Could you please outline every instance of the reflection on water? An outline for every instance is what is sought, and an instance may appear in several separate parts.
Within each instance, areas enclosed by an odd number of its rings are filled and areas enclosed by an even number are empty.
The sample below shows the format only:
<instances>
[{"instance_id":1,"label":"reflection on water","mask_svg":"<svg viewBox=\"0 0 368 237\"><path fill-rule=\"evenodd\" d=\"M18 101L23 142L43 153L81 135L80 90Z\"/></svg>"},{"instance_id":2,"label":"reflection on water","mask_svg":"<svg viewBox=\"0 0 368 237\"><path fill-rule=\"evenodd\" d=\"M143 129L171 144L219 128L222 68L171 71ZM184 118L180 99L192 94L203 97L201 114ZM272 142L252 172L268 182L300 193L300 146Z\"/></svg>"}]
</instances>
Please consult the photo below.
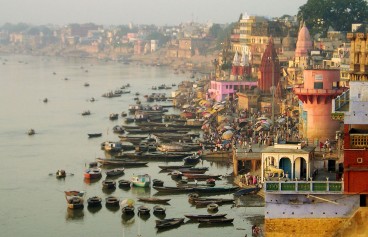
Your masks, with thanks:
<instances>
[{"instance_id":1,"label":"reflection on water","mask_svg":"<svg viewBox=\"0 0 368 237\"><path fill-rule=\"evenodd\" d=\"M228 227L234 227L234 224L232 223L220 223L212 224L204 223L200 223L198 226L198 228L213 228Z\"/></svg>"},{"instance_id":2,"label":"reflection on water","mask_svg":"<svg viewBox=\"0 0 368 237\"><path fill-rule=\"evenodd\" d=\"M142 220L147 221L151 216L151 214L150 213L146 214L144 214L138 213L138 215Z\"/></svg>"},{"instance_id":3,"label":"reflection on water","mask_svg":"<svg viewBox=\"0 0 368 237\"><path fill-rule=\"evenodd\" d=\"M132 186L131 189L131 193L134 194L134 195L139 197L144 196L150 196L151 192L151 187L138 187Z\"/></svg>"},{"instance_id":4,"label":"reflection on water","mask_svg":"<svg viewBox=\"0 0 368 237\"><path fill-rule=\"evenodd\" d=\"M108 210L112 212L116 212L119 211L120 207L119 205L112 205L106 204L105 206Z\"/></svg>"},{"instance_id":5,"label":"reflection on water","mask_svg":"<svg viewBox=\"0 0 368 237\"><path fill-rule=\"evenodd\" d=\"M94 214L98 212L102 209L102 205L98 205L100 206L92 206L94 207L88 206L87 208L90 213Z\"/></svg>"},{"instance_id":6,"label":"reflection on water","mask_svg":"<svg viewBox=\"0 0 368 237\"><path fill-rule=\"evenodd\" d=\"M84 178L84 183L88 185L92 185L91 186L96 185L96 183L98 183L102 178L102 176L98 178L88 179Z\"/></svg>"},{"instance_id":7,"label":"reflection on water","mask_svg":"<svg viewBox=\"0 0 368 237\"><path fill-rule=\"evenodd\" d=\"M132 218L136 215L134 213L126 214L125 213L121 215L122 219L122 224L126 225L124 226L129 226L134 224L135 220L135 218Z\"/></svg>"},{"instance_id":8,"label":"reflection on water","mask_svg":"<svg viewBox=\"0 0 368 237\"><path fill-rule=\"evenodd\" d=\"M76 220L83 220L84 216L84 210L82 209L73 209L67 208L67 209L66 213L65 218L67 221Z\"/></svg>"}]
</instances>

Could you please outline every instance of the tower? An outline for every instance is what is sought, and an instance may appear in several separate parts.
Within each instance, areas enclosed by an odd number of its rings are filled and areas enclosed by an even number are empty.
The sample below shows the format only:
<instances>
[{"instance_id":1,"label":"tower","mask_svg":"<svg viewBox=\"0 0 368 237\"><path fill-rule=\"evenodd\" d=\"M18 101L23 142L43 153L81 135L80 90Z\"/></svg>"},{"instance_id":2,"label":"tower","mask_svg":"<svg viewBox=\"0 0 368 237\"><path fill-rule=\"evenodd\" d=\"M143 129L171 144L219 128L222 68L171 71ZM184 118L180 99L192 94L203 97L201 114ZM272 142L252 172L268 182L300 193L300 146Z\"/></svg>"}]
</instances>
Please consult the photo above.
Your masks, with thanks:
<instances>
[{"instance_id":1,"label":"tower","mask_svg":"<svg viewBox=\"0 0 368 237\"><path fill-rule=\"evenodd\" d=\"M273 88L278 87L277 86L280 81L280 66L278 57L274 46L272 37L270 37L269 42L264 53L262 57L261 64L258 74L258 87L262 94L272 94L272 89L270 88Z\"/></svg>"},{"instance_id":2,"label":"tower","mask_svg":"<svg viewBox=\"0 0 368 237\"><path fill-rule=\"evenodd\" d=\"M306 23L304 23L299 32L296 46L295 55L295 63L296 67L304 68L304 67L308 66L308 60L310 52L312 49L312 43L309 31L305 24Z\"/></svg>"},{"instance_id":3,"label":"tower","mask_svg":"<svg viewBox=\"0 0 368 237\"><path fill-rule=\"evenodd\" d=\"M340 127L340 122L333 120L331 116L332 100L344 92L345 88L339 88L338 83L340 79L340 74L338 69L304 69L304 85L294 88L294 92L302 103L302 111L300 115L300 123L303 125L299 132L306 138L323 140L335 138L336 131L338 131Z\"/></svg>"}]
</instances>

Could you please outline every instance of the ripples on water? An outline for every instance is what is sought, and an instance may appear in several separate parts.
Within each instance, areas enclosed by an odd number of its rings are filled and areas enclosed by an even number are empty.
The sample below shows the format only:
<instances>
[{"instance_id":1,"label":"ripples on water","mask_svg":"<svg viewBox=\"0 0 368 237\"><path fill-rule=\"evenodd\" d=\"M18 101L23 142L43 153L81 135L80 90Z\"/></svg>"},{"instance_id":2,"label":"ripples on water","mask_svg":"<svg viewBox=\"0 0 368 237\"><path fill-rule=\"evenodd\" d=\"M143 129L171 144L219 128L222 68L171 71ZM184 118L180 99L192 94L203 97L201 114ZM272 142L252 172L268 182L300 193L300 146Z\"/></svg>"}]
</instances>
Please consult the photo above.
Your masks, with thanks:
<instances>
[{"instance_id":1,"label":"ripples on water","mask_svg":"<svg viewBox=\"0 0 368 237\"><path fill-rule=\"evenodd\" d=\"M100 149L100 143L107 140L119 140L112 132L112 127L123 122L122 118L111 122L108 117L110 113L120 113L127 110L129 105L134 103L134 92L140 92L140 97L143 102L143 95L155 92L166 92L170 97L170 91L152 91L151 87L165 83L169 85L189 79L189 73L176 75L170 69L132 64L128 65L89 59L71 59L61 58L0 55L0 99L1 103L0 118L0 140L2 167L0 182L0 201L2 205L0 217L1 236L57 236L67 232L68 236L138 236L188 236L188 232L193 236L238 236L251 235L250 225L262 222L263 207L245 207L233 208L229 205L220 206L219 211L228 213L228 218L235 218L233 225L203 228L196 223L185 222L180 228L157 233L154 227L157 217L152 214L147 218L142 218L137 215L127 219L122 217L119 209L106 208L104 202L101 208L87 208L87 202L83 210L67 210L63 190L87 190L87 197L98 195L104 198L112 194L122 199L131 198L136 200L136 196L154 196L158 193L153 189L133 188L129 190L117 189L108 194L102 191L102 179L92 182L83 181L83 172L86 165L97 157L103 157L104 153ZM167 207L167 218L180 217L189 213L207 213L206 209L193 207L188 202L186 194L168 195L172 199ZM153 161L145 168L129 168L121 178L128 179L135 173L150 173L152 177L164 180L166 186L175 186L174 181L156 166L169 163ZM227 174L232 173L232 165L226 162L210 162L204 161L201 165L210 167L210 173ZM100 96L104 93L129 83L132 94L125 94L120 97L109 99ZM59 169L64 169L70 174L64 179L57 179L52 175ZM102 138L87 139L87 133L103 132ZM37 131L33 137L26 134L31 127ZM91 116L80 116L84 110L91 110ZM216 183L217 185L228 184L225 179ZM88 101L92 97L96 98L95 102ZM233 197L225 194L218 197ZM152 211L153 204L147 204ZM48 98L48 102L44 103L43 98ZM87 81L90 87L83 86ZM142 203L135 203L137 207Z\"/></svg>"}]
</instances>

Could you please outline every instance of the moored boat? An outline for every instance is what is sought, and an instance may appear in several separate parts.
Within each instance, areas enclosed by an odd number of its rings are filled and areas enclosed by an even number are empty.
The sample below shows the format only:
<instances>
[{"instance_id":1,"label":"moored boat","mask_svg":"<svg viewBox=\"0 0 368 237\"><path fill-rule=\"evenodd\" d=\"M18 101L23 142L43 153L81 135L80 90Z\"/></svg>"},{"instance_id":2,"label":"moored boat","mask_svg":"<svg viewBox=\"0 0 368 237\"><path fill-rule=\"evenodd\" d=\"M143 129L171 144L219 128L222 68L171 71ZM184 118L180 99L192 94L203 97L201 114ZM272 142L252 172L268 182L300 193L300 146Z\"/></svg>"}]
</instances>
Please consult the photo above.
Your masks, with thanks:
<instances>
[{"instance_id":1,"label":"moored boat","mask_svg":"<svg viewBox=\"0 0 368 237\"><path fill-rule=\"evenodd\" d=\"M207 210L210 212L217 212L218 210L219 205L216 203L211 203L207 205Z\"/></svg>"},{"instance_id":2,"label":"moored boat","mask_svg":"<svg viewBox=\"0 0 368 237\"><path fill-rule=\"evenodd\" d=\"M211 224L228 223L232 223L234 219L235 218L211 218L205 219L205 218L203 219L198 219L198 222L203 223Z\"/></svg>"},{"instance_id":3,"label":"moored boat","mask_svg":"<svg viewBox=\"0 0 368 237\"><path fill-rule=\"evenodd\" d=\"M152 197L141 197L137 199L139 200L138 201L144 202L155 203L159 203L164 204L170 201L172 199L164 199Z\"/></svg>"},{"instance_id":4,"label":"moored boat","mask_svg":"<svg viewBox=\"0 0 368 237\"><path fill-rule=\"evenodd\" d=\"M119 204L120 200L116 197L112 196L110 196L106 198L105 201L106 202L105 205L108 206L112 207L115 206L119 206Z\"/></svg>"},{"instance_id":5,"label":"moored boat","mask_svg":"<svg viewBox=\"0 0 368 237\"><path fill-rule=\"evenodd\" d=\"M148 162L132 160L124 159L112 159L100 158L96 158L97 162L101 164L101 165L118 166L122 166L126 167L127 166L131 167L146 166Z\"/></svg>"},{"instance_id":6,"label":"moored boat","mask_svg":"<svg viewBox=\"0 0 368 237\"><path fill-rule=\"evenodd\" d=\"M116 176L118 176L124 174L124 170L126 169L123 168L114 168L116 169L112 169L105 171L107 177Z\"/></svg>"},{"instance_id":7,"label":"moored boat","mask_svg":"<svg viewBox=\"0 0 368 237\"><path fill-rule=\"evenodd\" d=\"M179 226L184 222L184 218L169 218L171 219L156 220L156 228L161 229L169 228Z\"/></svg>"},{"instance_id":8,"label":"moored boat","mask_svg":"<svg viewBox=\"0 0 368 237\"><path fill-rule=\"evenodd\" d=\"M132 181L133 186L140 187L149 187L151 183L151 177L147 174L143 174L145 175L134 175L131 179L131 183Z\"/></svg>"},{"instance_id":9,"label":"moored boat","mask_svg":"<svg viewBox=\"0 0 368 237\"><path fill-rule=\"evenodd\" d=\"M194 166L195 165L165 165L167 166L163 165L162 166L158 166L160 169L165 170L171 171L172 170L177 170L183 168L190 168Z\"/></svg>"},{"instance_id":10,"label":"moored boat","mask_svg":"<svg viewBox=\"0 0 368 237\"><path fill-rule=\"evenodd\" d=\"M164 181L157 179L153 179L152 182L153 186L163 186L164 185Z\"/></svg>"},{"instance_id":11,"label":"moored boat","mask_svg":"<svg viewBox=\"0 0 368 237\"><path fill-rule=\"evenodd\" d=\"M153 208L153 214L158 215L165 215L166 213L166 208L162 206L158 205L155 205Z\"/></svg>"},{"instance_id":12,"label":"moored boat","mask_svg":"<svg viewBox=\"0 0 368 237\"><path fill-rule=\"evenodd\" d=\"M187 173L183 173L183 176L187 177L189 179L196 179L198 180L203 179L201 180L206 179L214 178L212 179L218 179L223 175L219 175L203 174L199 174Z\"/></svg>"},{"instance_id":13,"label":"moored boat","mask_svg":"<svg viewBox=\"0 0 368 237\"><path fill-rule=\"evenodd\" d=\"M223 218L228 214L185 214L184 216L192 220L207 219L212 219Z\"/></svg>"},{"instance_id":14,"label":"moored boat","mask_svg":"<svg viewBox=\"0 0 368 237\"><path fill-rule=\"evenodd\" d=\"M124 205L122 208L122 213L127 215L134 214L135 207L132 205Z\"/></svg>"},{"instance_id":15,"label":"moored boat","mask_svg":"<svg viewBox=\"0 0 368 237\"><path fill-rule=\"evenodd\" d=\"M106 189L115 189L116 187L116 182L113 180L103 180L102 183L103 188Z\"/></svg>"},{"instance_id":16,"label":"moored boat","mask_svg":"<svg viewBox=\"0 0 368 237\"><path fill-rule=\"evenodd\" d=\"M159 192L172 193L182 193L193 192L194 190L194 188L190 187L170 187L166 186L162 187L154 186L153 188Z\"/></svg>"},{"instance_id":17,"label":"moored boat","mask_svg":"<svg viewBox=\"0 0 368 237\"><path fill-rule=\"evenodd\" d=\"M101 171L102 172L100 168L96 168L96 167L94 168L90 168L86 170L85 170L84 174L84 178L87 179L97 179L102 177Z\"/></svg>"},{"instance_id":18,"label":"moored boat","mask_svg":"<svg viewBox=\"0 0 368 237\"><path fill-rule=\"evenodd\" d=\"M101 206L102 198L97 196L95 196L88 198L87 201L89 207L96 207Z\"/></svg>"},{"instance_id":19,"label":"moored boat","mask_svg":"<svg viewBox=\"0 0 368 237\"><path fill-rule=\"evenodd\" d=\"M150 208L149 208L146 206L142 205L138 207L137 210L139 215L148 215L150 212Z\"/></svg>"},{"instance_id":20,"label":"moored boat","mask_svg":"<svg viewBox=\"0 0 368 237\"><path fill-rule=\"evenodd\" d=\"M84 208L84 198L85 192L83 191L76 191L72 190L74 191L64 191L66 200L67 201L67 205L69 209L79 209Z\"/></svg>"},{"instance_id":21,"label":"moored boat","mask_svg":"<svg viewBox=\"0 0 368 237\"><path fill-rule=\"evenodd\" d=\"M120 188L130 188L131 184L132 183L128 180L125 180L123 179L118 181L119 187Z\"/></svg>"}]
</instances>

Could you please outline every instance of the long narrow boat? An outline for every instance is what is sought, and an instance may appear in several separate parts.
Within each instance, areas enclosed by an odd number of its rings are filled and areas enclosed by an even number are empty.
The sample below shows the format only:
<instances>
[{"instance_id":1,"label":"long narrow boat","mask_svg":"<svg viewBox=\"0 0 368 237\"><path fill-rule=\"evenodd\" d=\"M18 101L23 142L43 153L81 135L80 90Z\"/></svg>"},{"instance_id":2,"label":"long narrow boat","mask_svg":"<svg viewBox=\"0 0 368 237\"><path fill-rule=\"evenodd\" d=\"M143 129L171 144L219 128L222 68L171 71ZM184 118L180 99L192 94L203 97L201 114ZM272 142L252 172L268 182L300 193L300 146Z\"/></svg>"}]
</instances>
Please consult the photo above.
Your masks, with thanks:
<instances>
[{"instance_id":1,"label":"long narrow boat","mask_svg":"<svg viewBox=\"0 0 368 237\"><path fill-rule=\"evenodd\" d=\"M223 175L219 175L203 174L199 174L187 173L183 173L183 176L187 177L189 179L198 179L196 180L203 179L208 179L212 178L214 179L218 179Z\"/></svg>"},{"instance_id":2,"label":"long narrow boat","mask_svg":"<svg viewBox=\"0 0 368 237\"><path fill-rule=\"evenodd\" d=\"M193 167L191 168L187 168L171 169L167 169L167 171L172 171L176 170L181 172L183 173L200 174L204 174L207 170L208 172L208 168L206 167Z\"/></svg>"},{"instance_id":3,"label":"long narrow boat","mask_svg":"<svg viewBox=\"0 0 368 237\"><path fill-rule=\"evenodd\" d=\"M131 160L119 159L110 159L100 158L96 158L97 162L101 164L102 165L118 166L131 167L146 166L148 162Z\"/></svg>"},{"instance_id":4,"label":"long narrow boat","mask_svg":"<svg viewBox=\"0 0 368 237\"><path fill-rule=\"evenodd\" d=\"M182 188L183 187L173 187L163 186L165 187L154 186L153 188L159 192L174 193L182 193L193 192L194 190L194 188L190 188L186 187Z\"/></svg>"},{"instance_id":5,"label":"long narrow boat","mask_svg":"<svg viewBox=\"0 0 368 237\"><path fill-rule=\"evenodd\" d=\"M102 177L102 172L100 168L90 168L86 170L85 170L84 174L84 178L87 179L97 179Z\"/></svg>"},{"instance_id":6,"label":"long narrow boat","mask_svg":"<svg viewBox=\"0 0 368 237\"><path fill-rule=\"evenodd\" d=\"M222 218L226 216L228 214L185 214L184 216L192 220L207 219Z\"/></svg>"},{"instance_id":7,"label":"long narrow boat","mask_svg":"<svg viewBox=\"0 0 368 237\"><path fill-rule=\"evenodd\" d=\"M195 165L161 165L163 166L158 166L160 169L170 171L182 169L189 168L191 168Z\"/></svg>"},{"instance_id":8,"label":"long narrow boat","mask_svg":"<svg viewBox=\"0 0 368 237\"><path fill-rule=\"evenodd\" d=\"M198 219L198 222L203 223L211 224L226 223L232 223L234 219L235 218L209 218L207 219Z\"/></svg>"},{"instance_id":9,"label":"long narrow boat","mask_svg":"<svg viewBox=\"0 0 368 237\"><path fill-rule=\"evenodd\" d=\"M108 176L116 176L124 174L124 170L126 169L123 168L115 168L117 169L113 169L105 171L106 175L106 176L110 177Z\"/></svg>"},{"instance_id":10,"label":"long narrow boat","mask_svg":"<svg viewBox=\"0 0 368 237\"><path fill-rule=\"evenodd\" d=\"M172 199L165 199L150 197L141 197L137 199L142 202L156 203L163 204L167 203Z\"/></svg>"},{"instance_id":11,"label":"long narrow boat","mask_svg":"<svg viewBox=\"0 0 368 237\"><path fill-rule=\"evenodd\" d=\"M163 229L173 227L179 226L183 223L185 218L169 218L171 219L156 220L156 228L161 229Z\"/></svg>"},{"instance_id":12,"label":"long narrow boat","mask_svg":"<svg viewBox=\"0 0 368 237\"><path fill-rule=\"evenodd\" d=\"M240 188L236 186L224 186L222 187L193 187L193 191L199 193L214 193L229 192L233 192Z\"/></svg>"}]
</instances>

